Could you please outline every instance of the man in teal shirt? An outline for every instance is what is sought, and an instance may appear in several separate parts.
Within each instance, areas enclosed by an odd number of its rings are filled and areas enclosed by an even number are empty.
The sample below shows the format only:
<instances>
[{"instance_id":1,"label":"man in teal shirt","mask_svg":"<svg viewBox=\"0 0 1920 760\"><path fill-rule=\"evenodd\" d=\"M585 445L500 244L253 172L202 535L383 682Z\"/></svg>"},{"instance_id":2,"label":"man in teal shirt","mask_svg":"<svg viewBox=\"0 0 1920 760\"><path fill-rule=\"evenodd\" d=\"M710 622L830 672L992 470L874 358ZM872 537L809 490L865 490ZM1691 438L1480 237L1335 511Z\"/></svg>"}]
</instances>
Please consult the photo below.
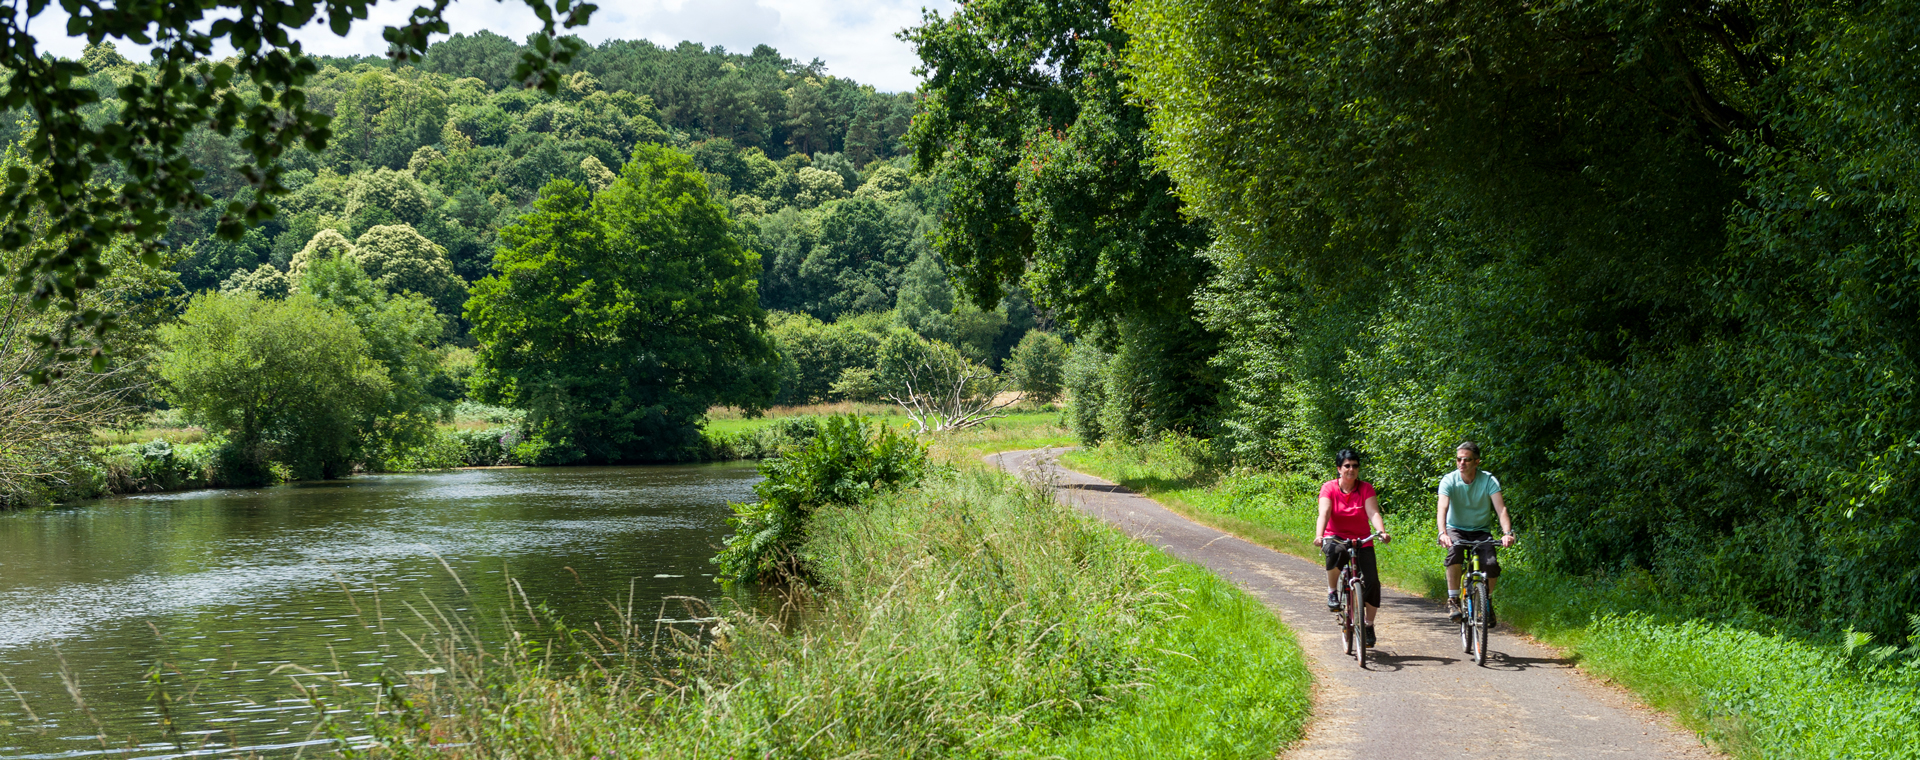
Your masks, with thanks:
<instances>
[{"instance_id":1,"label":"man in teal shirt","mask_svg":"<svg viewBox=\"0 0 1920 760\"><path fill-rule=\"evenodd\" d=\"M1449 550L1444 564L1448 583L1448 615L1456 623L1464 617L1460 599L1465 549L1461 542L1485 541L1491 539L1496 515L1501 533L1500 546L1513 546L1515 539L1499 482L1492 473L1479 471L1480 453L1478 443L1468 440L1456 447L1456 470L1443 476L1439 481L1437 516L1439 542ZM1487 578L1489 595L1495 586L1500 572L1495 547L1483 544L1475 549Z\"/></svg>"}]
</instances>

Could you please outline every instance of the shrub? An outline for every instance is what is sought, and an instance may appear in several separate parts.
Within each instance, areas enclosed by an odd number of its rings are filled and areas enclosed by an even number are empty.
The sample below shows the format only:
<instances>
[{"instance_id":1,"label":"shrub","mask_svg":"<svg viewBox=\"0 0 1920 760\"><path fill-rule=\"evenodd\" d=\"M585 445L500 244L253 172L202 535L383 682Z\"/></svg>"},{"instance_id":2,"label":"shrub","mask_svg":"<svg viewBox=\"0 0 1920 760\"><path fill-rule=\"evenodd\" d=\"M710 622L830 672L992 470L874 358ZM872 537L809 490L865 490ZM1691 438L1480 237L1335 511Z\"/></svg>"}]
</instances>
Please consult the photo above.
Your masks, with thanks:
<instances>
[{"instance_id":1,"label":"shrub","mask_svg":"<svg viewBox=\"0 0 1920 760\"><path fill-rule=\"evenodd\" d=\"M857 504L871 494L912 484L923 475L928 465L926 446L883 425L875 425L871 433L866 423L854 416L832 416L818 423L815 435L806 444L760 464L764 480L755 486L758 503L732 504L734 533L728 537L724 548L713 560L720 568L721 578L739 581L771 580L812 575L794 552L805 537L808 520L816 509L826 506Z\"/></svg>"}]
</instances>

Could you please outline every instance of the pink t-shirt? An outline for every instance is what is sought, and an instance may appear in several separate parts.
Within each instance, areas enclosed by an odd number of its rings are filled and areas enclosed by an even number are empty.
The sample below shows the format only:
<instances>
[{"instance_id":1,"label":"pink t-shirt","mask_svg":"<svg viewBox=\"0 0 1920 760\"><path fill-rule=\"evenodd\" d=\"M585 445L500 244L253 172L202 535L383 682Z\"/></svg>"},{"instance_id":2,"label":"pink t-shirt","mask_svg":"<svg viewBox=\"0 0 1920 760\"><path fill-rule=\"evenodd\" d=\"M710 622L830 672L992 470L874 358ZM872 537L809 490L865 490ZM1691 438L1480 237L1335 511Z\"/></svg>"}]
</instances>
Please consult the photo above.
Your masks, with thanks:
<instances>
[{"instance_id":1,"label":"pink t-shirt","mask_svg":"<svg viewBox=\"0 0 1920 760\"><path fill-rule=\"evenodd\" d=\"M1343 493L1339 485L1339 481L1335 479L1324 483L1319 496L1330 500L1330 508L1324 536L1334 536L1346 539L1362 539L1372 534L1365 507L1366 500L1375 496L1375 489L1367 481L1358 481L1357 487L1353 493ZM1369 541L1366 546L1373 545Z\"/></svg>"}]
</instances>

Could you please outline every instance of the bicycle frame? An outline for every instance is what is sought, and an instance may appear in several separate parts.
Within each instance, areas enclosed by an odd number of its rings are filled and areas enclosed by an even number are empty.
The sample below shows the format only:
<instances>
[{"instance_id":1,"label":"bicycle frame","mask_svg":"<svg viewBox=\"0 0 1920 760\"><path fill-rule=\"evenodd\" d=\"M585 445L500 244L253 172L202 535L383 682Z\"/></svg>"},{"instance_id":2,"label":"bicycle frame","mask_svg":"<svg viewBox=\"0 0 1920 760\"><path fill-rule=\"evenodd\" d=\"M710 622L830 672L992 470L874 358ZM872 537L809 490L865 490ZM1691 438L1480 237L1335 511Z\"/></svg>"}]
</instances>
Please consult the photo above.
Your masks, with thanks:
<instances>
[{"instance_id":1,"label":"bicycle frame","mask_svg":"<svg viewBox=\"0 0 1920 760\"><path fill-rule=\"evenodd\" d=\"M1500 541L1492 539L1473 541L1455 541L1454 546L1463 547L1462 562L1461 604L1464 612L1460 627L1464 651L1472 656L1476 665L1485 665L1488 631L1487 620L1490 588L1487 576L1481 566L1478 549L1483 546L1498 546Z\"/></svg>"},{"instance_id":2,"label":"bicycle frame","mask_svg":"<svg viewBox=\"0 0 1920 760\"><path fill-rule=\"evenodd\" d=\"M1329 536L1322 540L1339 544L1347 549L1346 560L1342 566L1339 582L1339 590L1346 597L1338 617L1342 630L1346 653L1354 656L1363 669L1366 665L1366 647L1364 639L1365 614L1364 591L1365 575L1357 565L1357 549L1380 538L1382 534L1374 533L1363 539L1353 540Z\"/></svg>"}]
</instances>

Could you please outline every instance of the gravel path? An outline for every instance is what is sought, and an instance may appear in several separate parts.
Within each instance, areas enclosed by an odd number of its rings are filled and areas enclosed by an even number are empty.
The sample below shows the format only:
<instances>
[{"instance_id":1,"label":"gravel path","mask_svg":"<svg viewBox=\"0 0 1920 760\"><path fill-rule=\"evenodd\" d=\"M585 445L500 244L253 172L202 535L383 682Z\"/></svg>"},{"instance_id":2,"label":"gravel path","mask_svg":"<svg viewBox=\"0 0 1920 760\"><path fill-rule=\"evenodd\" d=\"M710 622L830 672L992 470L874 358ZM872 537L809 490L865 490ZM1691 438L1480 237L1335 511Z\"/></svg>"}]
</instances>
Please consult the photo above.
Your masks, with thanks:
<instances>
[{"instance_id":1,"label":"gravel path","mask_svg":"<svg viewBox=\"0 0 1920 760\"><path fill-rule=\"evenodd\" d=\"M1057 489L1058 498L1180 558L1206 567L1263 601L1295 631L1316 678L1314 711L1304 738L1281 756L1292 759L1468 757L1483 760L1498 758L1719 758L1662 714L1640 705L1619 688L1601 684L1576 670L1567 658L1504 627L1491 632L1486 667L1477 667L1462 652L1457 632L1438 603L1386 587L1377 621L1378 642L1364 671L1343 652L1339 629L1325 607L1325 575L1319 564L1275 551L1191 521L1147 498L1103 480L1061 468L1054 461L1063 448L997 453L988 462Z\"/></svg>"}]
</instances>

